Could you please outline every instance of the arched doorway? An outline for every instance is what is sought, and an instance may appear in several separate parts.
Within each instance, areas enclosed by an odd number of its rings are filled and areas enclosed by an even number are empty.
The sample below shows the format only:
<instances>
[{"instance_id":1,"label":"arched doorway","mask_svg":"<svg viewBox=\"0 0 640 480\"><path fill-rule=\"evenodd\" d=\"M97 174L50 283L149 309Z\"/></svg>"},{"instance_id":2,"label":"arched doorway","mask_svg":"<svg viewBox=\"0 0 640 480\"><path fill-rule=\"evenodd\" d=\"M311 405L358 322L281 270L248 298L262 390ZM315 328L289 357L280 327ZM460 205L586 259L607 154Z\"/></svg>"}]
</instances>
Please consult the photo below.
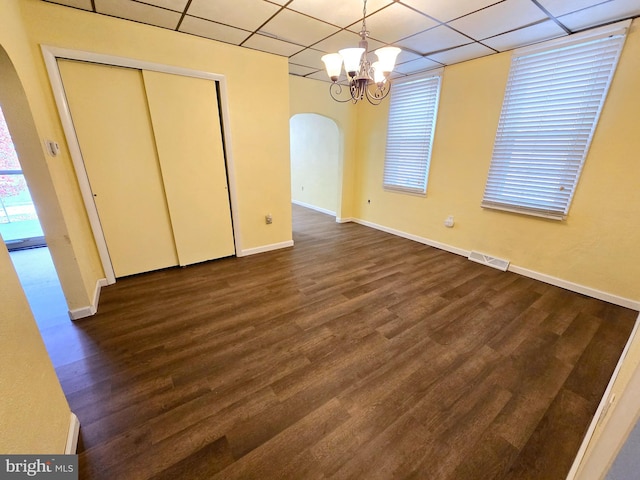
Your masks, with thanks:
<instances>
[{"instance_id":1,"label":"arched doorway","mask_svg":"<svg viewBox=\"0 0 640 480\"><path fill-rule=\"evenodd\" d=\"M329 118L313 113L295 114L290 120L290 145L292 202L296 204L335 216L339 209L341 190L340 165L340 133L336 122Z\"/></svg>"}]
</instances>

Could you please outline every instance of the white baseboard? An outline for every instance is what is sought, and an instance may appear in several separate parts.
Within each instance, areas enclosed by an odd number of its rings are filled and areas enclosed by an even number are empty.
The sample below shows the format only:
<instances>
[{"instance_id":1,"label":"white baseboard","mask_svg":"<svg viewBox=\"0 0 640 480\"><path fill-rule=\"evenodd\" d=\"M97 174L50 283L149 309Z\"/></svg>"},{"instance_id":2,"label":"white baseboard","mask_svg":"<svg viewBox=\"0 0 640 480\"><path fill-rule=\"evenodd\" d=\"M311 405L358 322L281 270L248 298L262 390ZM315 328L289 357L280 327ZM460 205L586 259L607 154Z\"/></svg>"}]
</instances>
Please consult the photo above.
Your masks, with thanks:
<instances>
[{"instance_id":1,"label":"white baseboard","mask_svg":"<svg viewBox=\"0 0 640 480\"><path fill-rule=\"evenodd\" d=\"M291 241L287 241L248 249L244 249L235 255L241 257L262 253L266 252L295 246L293 240L289 240Z\"/></svg>"},{"instance_id":2,"label":"white baseboard","mask_svg":"<svg viewBox=\"0 0 640 480\"><path fill-rule=\"evenodd\" d=\"M305 203L297 200L292 200L292 203L297 205L317 211L321 213L328 214L326 215L336 216L336 212L320 207L310 204Z\"/></svg>"},{"instance_id":3,"label":"white baseboard","mask_svg":"<svg viewBox=\"0 0 640 480\"><path fill-rule=\"evenodd\" d=\"M68 455L75 454L77 450L77 446L79 435L80 424L79 420L75 414L71 411L70 417L70 421L67 439L64 453Z\"/></svg>"},{"instance_id":4,"label":"white baseboard","mask_svg":"<svg viewBox=\"0 0 640 480\"><path fill-rule=\"evenodd\" d=\"M611 303L638 311L640 311L640 302L622 297L568 281L542 273L527 269L516 265L510 264L508 270L515 273L578 293ZM468 257L470 252L459 248L429 239L359 219L350 219L351 221L395 235L443 250L463 256Z\"/></svg>"},{"instance_id":5,"label":"white baseboard","mask_svg":"<svg viewBox=\"0 0 640 480\"><path fill-rule=\"evenodd\" d=\"M346 217L344 218L340 217L336 217L336 222L339 223L346 223L353 222L355 221L353 217Z\"/></svg>"},{"instance_id":6,"label":"white baseboard","mask_svg":"<svg viewBox=\"0 0 640 480\"><path fill-rule=\"evenodd\" d=\"M352 219L351 221L373 228L420 243L453 253L466 257L469 256L470 251L451 246L446 244L422 237L387 227L363 220L357 219Z\"/></svg>"},{"instance_id":7,"label":"white baseboard","mask_svg":"<svg viewBox=\"0 0 640 480\"><path fill-rule=\"evenodd\" d=\"M555 277L521 267L510 265L508 270L521 275L531 278L578 293L637 311L640 311L640 302L629 299L571 282Z\"/></svg>"},{"instance_id":8,"label":"white baseboard","mask_svg":"<svg viewBox=\"0 0 640 480\"><path fill-rule=\"evenodd\" d=\"M108 285L107 279L99 279L96 283L96 287L94 291L93 300L92 304L88 306L77 309L71 310L68 312L71 320L76 320L94 315L97 311L100 296L101 288Z\"/></svg>"}]
</instances>

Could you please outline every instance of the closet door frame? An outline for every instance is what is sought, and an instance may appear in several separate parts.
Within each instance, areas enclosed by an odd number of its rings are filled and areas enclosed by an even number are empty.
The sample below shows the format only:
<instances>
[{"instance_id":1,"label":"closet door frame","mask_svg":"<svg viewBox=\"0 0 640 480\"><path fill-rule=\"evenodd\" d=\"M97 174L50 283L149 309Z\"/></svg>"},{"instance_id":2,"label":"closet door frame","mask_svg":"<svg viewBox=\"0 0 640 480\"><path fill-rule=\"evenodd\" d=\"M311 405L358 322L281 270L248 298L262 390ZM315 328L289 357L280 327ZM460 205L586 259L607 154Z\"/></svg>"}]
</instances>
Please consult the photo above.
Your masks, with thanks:
<instances>
[{"instance_id":1,"label":"closet door frame","mask_svg":"<svg viewBox=\"0 0 640 480\"><path fill-rule=\"evenodd\" d=\"M63 83L57 60L62 59L91 62L100 64L166 73L215 81L219 89L219 107L221 114L222 134L224 145L232 224L236 254L242 251L239 227L237 193L233 161L226 79L224 75L175 66L143 61L129 58L84 51L41 45L42 52L54 96L71 156L83 200L106 278L106 284L114 284L116 279L91 189L77 136L64 90Z\"/></svg>"}]
</instances>

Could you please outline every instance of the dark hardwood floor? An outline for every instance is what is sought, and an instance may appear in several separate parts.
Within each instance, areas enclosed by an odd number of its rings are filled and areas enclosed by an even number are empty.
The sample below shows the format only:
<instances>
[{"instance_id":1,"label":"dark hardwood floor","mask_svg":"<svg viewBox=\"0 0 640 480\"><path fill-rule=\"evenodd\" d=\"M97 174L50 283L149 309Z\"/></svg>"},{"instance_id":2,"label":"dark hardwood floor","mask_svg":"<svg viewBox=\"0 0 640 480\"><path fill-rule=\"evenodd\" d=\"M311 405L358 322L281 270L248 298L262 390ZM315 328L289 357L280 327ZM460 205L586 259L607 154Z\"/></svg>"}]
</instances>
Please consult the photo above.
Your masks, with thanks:
<instances>
[{"instance_id":1,"label":"dark hardwood floor","mask_svg":"<svg viewBox=\"0 0 640 480\"><path fill-rule=\"evenodd\" d=\"M355 224L337 224L332 217L294 206L294 248L123 278L103 290L98 315L69 325L48 346L69 402L81 422L79 453L81 479L542 479L564 479L636 319L638 313L533 280L473 263L465 258Z\"/></svg>"}]
</instances>

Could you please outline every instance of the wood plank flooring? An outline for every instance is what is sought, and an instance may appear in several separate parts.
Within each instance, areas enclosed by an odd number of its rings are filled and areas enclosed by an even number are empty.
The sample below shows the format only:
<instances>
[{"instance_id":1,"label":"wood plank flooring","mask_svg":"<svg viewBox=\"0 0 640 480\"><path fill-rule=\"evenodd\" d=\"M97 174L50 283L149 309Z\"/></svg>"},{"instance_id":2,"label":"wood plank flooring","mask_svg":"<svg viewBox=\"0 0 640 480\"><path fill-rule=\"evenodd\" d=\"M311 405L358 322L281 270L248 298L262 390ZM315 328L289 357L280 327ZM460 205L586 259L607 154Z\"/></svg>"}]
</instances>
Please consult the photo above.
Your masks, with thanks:
<instances>
[{"instance_id":1,"label":"wood plank flooring","mask_svg":"<svg viewBox=\"0 0 640 480\"><path fill-rule=\"evenodd\" d=\"M564 479L634 323L638 313L533 280L473 263L462 257L355 224L337 224L332 217L294 206L294 248L241 258L232 258L121 279L103 291L97 316L73 323L48 346L69 403L81 422L79 453L80 479ZM65 351L79 352L71 362Z\"/></svg>"}]
</instances>

